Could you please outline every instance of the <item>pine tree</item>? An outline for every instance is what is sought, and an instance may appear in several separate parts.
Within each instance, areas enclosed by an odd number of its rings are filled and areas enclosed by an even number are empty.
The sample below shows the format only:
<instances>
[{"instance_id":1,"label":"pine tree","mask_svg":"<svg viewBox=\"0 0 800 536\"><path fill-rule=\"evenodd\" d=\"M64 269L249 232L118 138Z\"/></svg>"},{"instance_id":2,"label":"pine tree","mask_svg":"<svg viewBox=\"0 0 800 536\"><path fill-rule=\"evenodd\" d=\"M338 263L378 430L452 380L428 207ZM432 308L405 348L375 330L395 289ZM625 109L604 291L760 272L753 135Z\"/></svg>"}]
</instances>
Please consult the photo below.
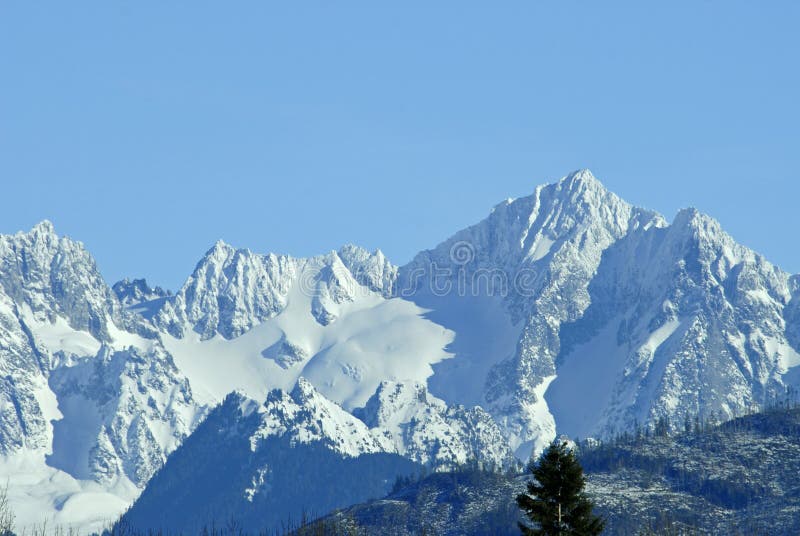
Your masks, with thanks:
<instances>
[{"instance_id":1,"label":"pine tree","mask_svg":"<svg viewBox=\"0 0 800 536\"><path fill-rule=\"evenodd\" d=\"M536 463L529 466L529 470L535 478L527 483L527 493L521 494L517 497L517 503L532 523L532 527L520 522L521 533L526 536L590 536L599 535L604 527L604 521L592 513L592 504L584 492L585 482L583 470L574 453L565 443L554 442L545 450Z\"/></svg>"}]
</instances>

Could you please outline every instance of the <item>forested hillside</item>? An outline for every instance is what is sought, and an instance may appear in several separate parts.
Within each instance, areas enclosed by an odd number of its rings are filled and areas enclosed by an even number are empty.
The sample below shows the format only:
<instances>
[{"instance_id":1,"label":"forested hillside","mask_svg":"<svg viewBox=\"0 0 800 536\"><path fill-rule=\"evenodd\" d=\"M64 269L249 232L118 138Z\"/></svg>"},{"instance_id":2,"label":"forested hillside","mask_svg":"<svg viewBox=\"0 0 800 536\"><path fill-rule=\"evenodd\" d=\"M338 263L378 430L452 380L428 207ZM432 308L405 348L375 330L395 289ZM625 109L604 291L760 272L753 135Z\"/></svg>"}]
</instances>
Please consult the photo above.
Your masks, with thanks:
<instances>
[{"instance_id":1,"label":"forested hillside","mask_svg":"<svg viewBox=\"0 0 800 536\"><path fill-rule=\"evenodd\" d=\"M800 528L800 408L784 406L719 424L695 421L685 422L683 432L670 434L667 425L625 435L603 444L580 443L580 458L587 475L587 490L595 505L595 511L607 519L606 534L623 535L646 534L799 534ZM489 473L475 470L463 470L458 472L433 474L412 482L405 482L384 499L351 507L328 518L357 525L364 534L408 535L419 534L453 535L462 534L493 535L516 535L519 513L512 498L524 489L525 475Z\"/></svg>"}]
</instances>

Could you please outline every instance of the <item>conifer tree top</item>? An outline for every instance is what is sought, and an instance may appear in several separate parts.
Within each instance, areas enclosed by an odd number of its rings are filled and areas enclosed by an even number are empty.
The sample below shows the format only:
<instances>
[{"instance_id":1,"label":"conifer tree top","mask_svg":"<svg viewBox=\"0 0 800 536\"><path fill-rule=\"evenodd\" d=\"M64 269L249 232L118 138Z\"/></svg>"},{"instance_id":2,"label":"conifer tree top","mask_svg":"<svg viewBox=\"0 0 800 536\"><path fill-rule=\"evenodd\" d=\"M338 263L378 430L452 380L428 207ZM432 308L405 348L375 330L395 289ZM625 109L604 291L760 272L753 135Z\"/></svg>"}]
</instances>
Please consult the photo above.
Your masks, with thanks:
<instances>
[{"instance_id":1,"label":"conifer tree top","mask_svg":"<svg viewBox=\"0 0 800 536\"><path fill-rule=\"evenodd\" d=\"M527 483L527 492L517 496L517 503L530 521L530 524L519 523L524 536L557 536L575 535L588 536L599 535L604 527L604 521L592 513L593 506L584 491L585 479L582 468L574 453L565 442L554 442L545 450L537 461L528 467L533 479Z\"/></svg>"}]
</instances>

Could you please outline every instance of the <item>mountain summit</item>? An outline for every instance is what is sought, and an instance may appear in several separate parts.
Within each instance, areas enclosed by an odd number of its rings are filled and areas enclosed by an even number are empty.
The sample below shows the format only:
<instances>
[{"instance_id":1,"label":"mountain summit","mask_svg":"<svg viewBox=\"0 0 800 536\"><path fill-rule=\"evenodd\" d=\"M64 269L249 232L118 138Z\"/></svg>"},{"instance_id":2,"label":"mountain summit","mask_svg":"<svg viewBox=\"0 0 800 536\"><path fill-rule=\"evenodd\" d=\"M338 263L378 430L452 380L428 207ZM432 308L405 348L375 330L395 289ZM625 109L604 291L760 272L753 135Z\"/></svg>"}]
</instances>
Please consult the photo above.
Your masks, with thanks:
<instances>
[{"instance_id":1,"label":"mountain summit","mask_svg":"<svg viewBox=\"0 0 800 536\"><path fill-rule=\"evenodd\" d=\"M693 209L681 210L671 223L655 212L632 206L607 190L589 171L581 169L524 197L500 202L486 217L398 268L381 253L351 245L311 258L256 253L218 242L200 260L174 296L139 280L124 280L109 288L83 244L58 235L46 220L26 233L0 236L0 452L0 474L8 477L21 522L32 523L45 511L54 521L93 530L128 507L163 466L162 484L184 471L166 459L190 460L202 453L211 468L219 462L216 446L191 440L199 429L203 438L235 437L242 457L267 439L270 446L246 465L248 475L231 470L224 488L245 503L268 507L277 494L256 500L271 455L298 464L285 445L303 444L333 465L363 453L375 462L436 470L468 462L501 467L536 454L558 434L598 438L658 422L677 426L693 416L723 420L769 404L800 383L800 276L791 276L731 238L713 219ZM150 492L153 509L162 503L162 489ZM221 426L201 425L211 413Z\"/></svg>"}]
</instances>

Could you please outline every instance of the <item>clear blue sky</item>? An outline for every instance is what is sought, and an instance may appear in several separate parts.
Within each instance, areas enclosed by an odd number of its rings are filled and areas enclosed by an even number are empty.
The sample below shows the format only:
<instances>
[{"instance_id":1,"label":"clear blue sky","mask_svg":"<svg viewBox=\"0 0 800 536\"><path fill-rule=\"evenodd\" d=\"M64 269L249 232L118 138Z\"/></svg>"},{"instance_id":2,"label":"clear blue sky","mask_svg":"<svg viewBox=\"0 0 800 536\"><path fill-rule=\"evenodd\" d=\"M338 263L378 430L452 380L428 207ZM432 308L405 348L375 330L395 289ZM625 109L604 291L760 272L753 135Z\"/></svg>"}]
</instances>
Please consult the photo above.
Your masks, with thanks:
<instances>
[{"instance_id":1,"label":"clear blue sky","mask_svg":"<svg viewBox=\"0 0 800 536\"><path fill-rule=\"evenodd\" d=\"M483 217L500 200L529 194L539 184L586 166L622 198L672 217L679 208L691 205L717 218L734 237L790 271L800 272L800 103L800 2L688 2L684 3L504 2L386 2L40 2L0 0L0 233L16 232L48 217L60 232L82 240L94 254L107 280L139 275L175 290L217 238L254 250L307 255L328 251L346 242L383 249L397 264Z\"/></svg>"}]
</instances>

